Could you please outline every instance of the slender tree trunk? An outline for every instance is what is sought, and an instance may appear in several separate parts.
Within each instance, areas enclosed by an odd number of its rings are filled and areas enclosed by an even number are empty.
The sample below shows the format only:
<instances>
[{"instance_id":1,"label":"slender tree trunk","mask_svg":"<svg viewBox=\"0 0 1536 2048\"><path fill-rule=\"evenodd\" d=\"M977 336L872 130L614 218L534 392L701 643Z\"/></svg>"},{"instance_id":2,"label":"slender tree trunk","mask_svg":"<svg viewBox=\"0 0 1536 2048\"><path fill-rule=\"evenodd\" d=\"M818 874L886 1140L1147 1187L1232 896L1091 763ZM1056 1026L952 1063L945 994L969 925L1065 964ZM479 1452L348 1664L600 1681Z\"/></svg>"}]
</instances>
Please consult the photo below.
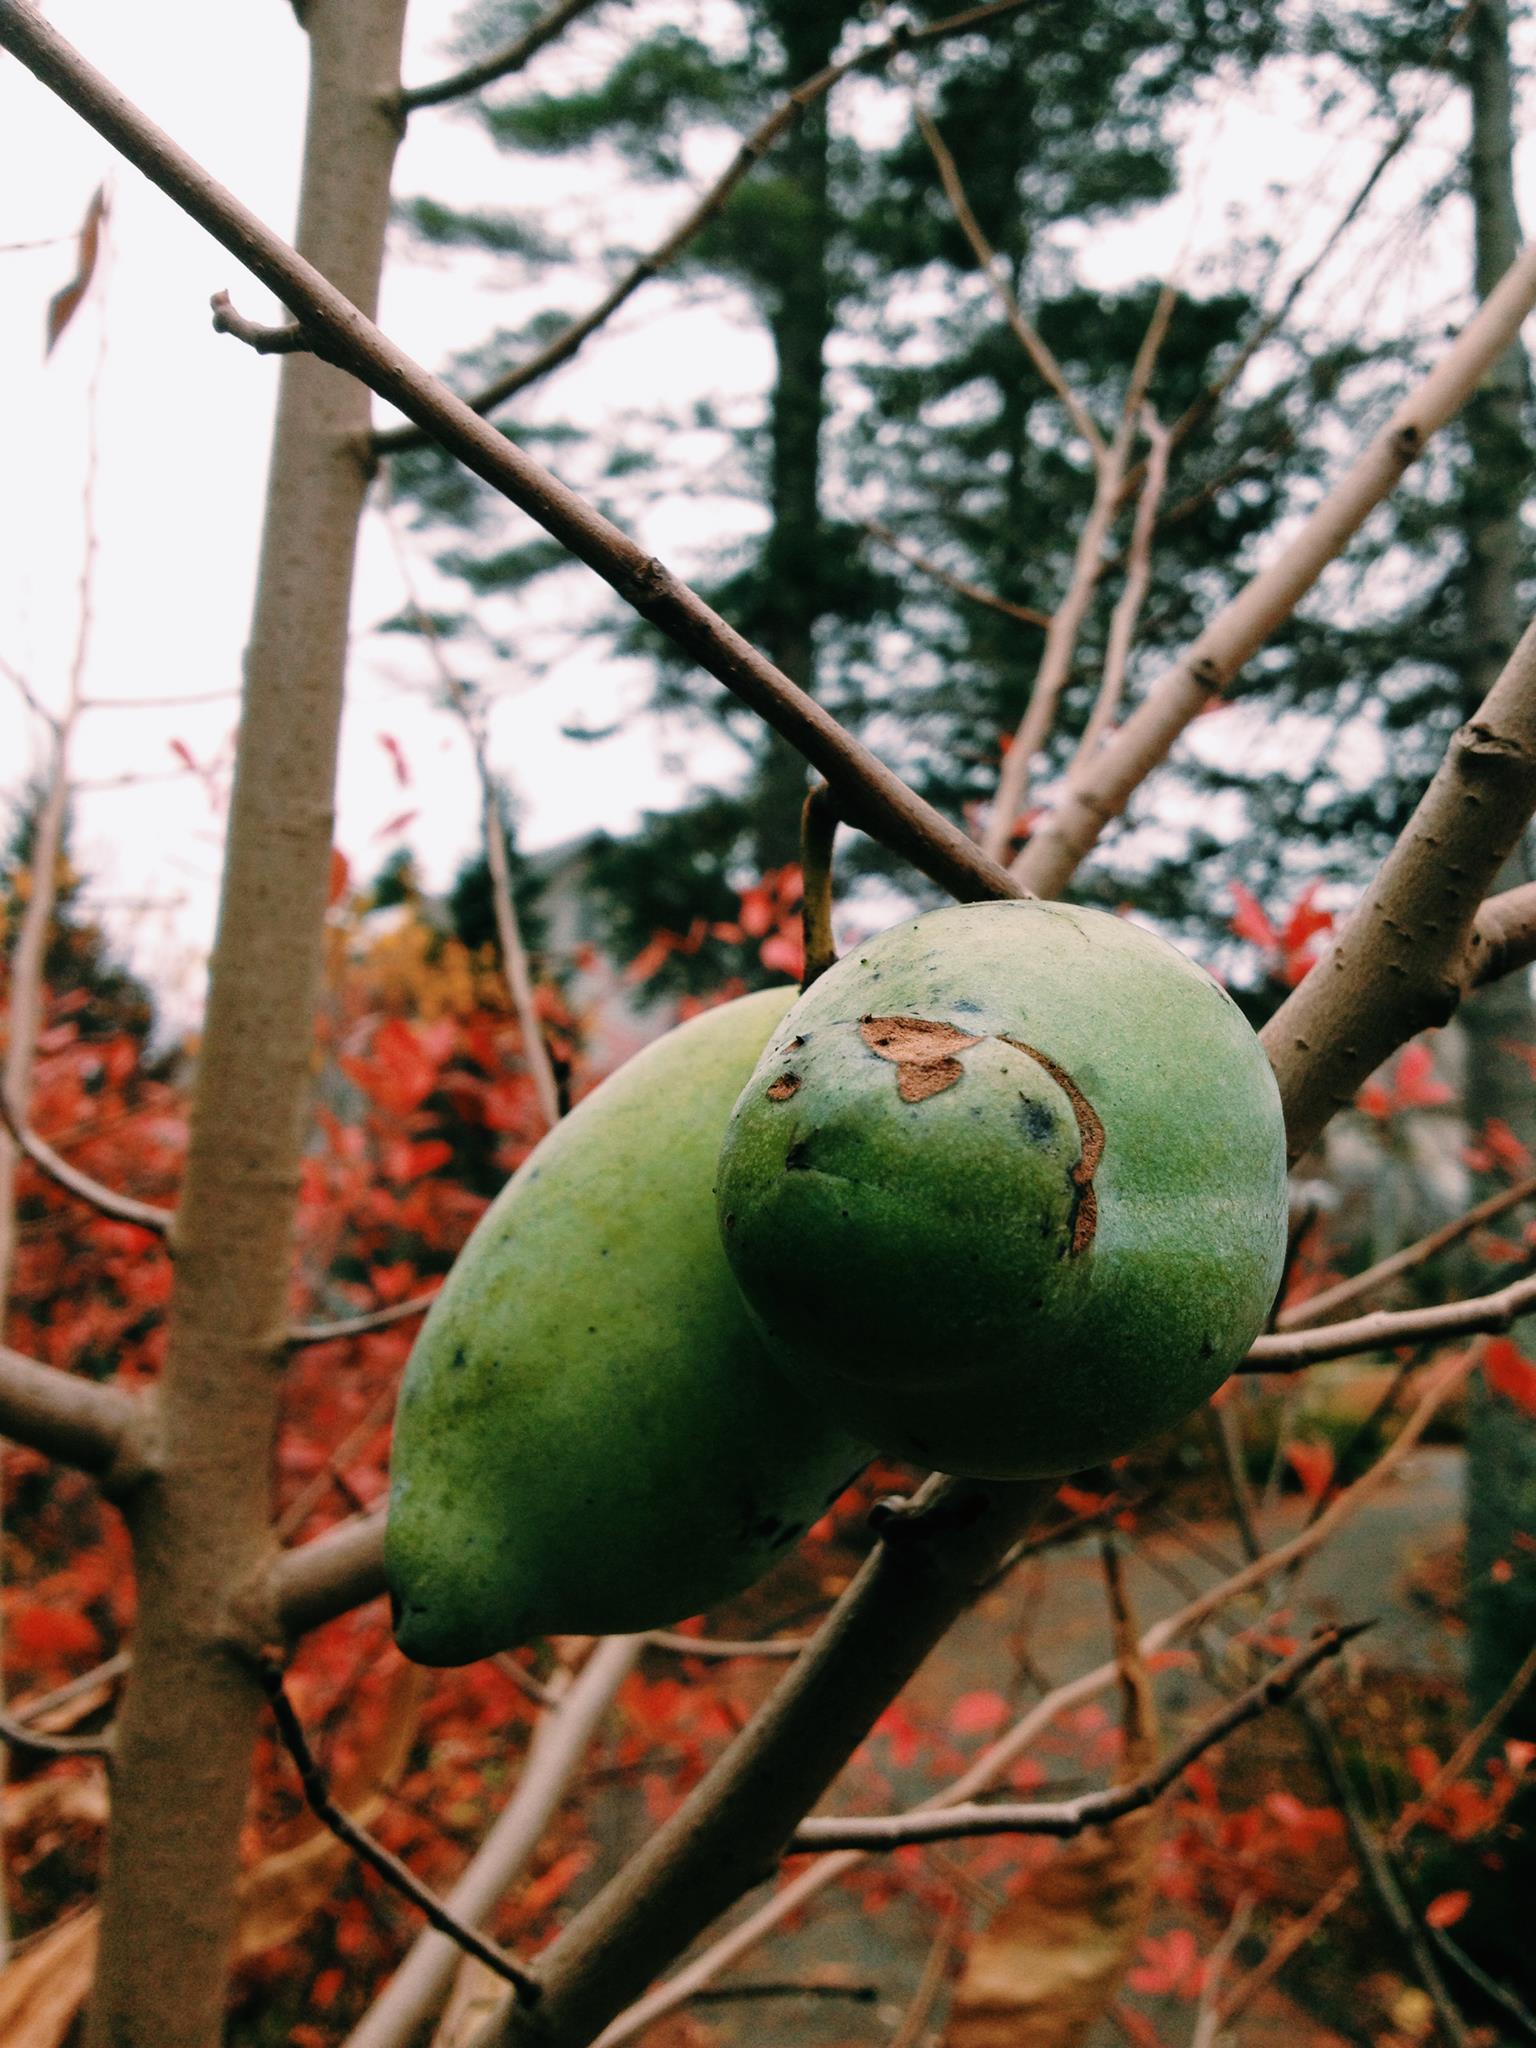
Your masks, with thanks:
<instances>
[{"instance_id":1,"label":"slender tree trunk","mask_svg":"<svg viewBox=\"0 0 1536 2048\"><path fill-rule=\"evenodd\" d=\"M121 1714L98 1978L87 2038L90 2048L214 2048L222 2037L238 1843L262 1698L250 1660L260 1626L242 1621L241 1596L270 1556L270 1477L299 1155L304 1123L332 827L333 783L355 540L367 478L368 395L356 381L310 358L284 359L219 923L193 1113L191 1147L175 1237L177 1276L161 1402L160 1472L128 1504L141 1588L133 1674ZM381 103L397 87L405 0L307 0L301 12L311 47L311 86L298 246L365 310L375 307L397 130Z\"/></svg>"},{"instance_id":2,"label":"slender tree trunk","mask_svg":"<svg viewBox=\"0 0 1536 2048\"><path fill-rule=\"evenodd\" d=\"M1536 1632L1536 1565L1515 1538L1536 1527L1536 1428L1510 1403L1479 1388L1473 1395L1469 1436L1467 1592L1473 1713L1483 1712L1504 1690ZM1463 703L1469 710L1479 702L1522 631L1517 587L1521 565L1520 505L1529 485L1530 451L1522 424L1529 368L1518 344L1501 358L1466 414L1474 471L1466 521L1467 591ZM1512 106L1508 0L1483 0L1469 27L1472 126L1469 181L1474 210L1476 289L1485 298L1519 250L1521 235L1514 193ZM1536 1044L1536 1018L1527 975L1514 975L1481 992L1462 1012L1468 1047L1468 1114L1474 1130L1492 1115L1511 1125L1527 1143L1536 1144L1536 1123L1529 1074L1505 1048L1509 1042ZM1530 879L1528 862L1517 857L1499 880L1502 888ZM1536 1701L1528 1701L1510 1721L1525 1734L1536 1719ZM1527 1322L1520 1334L1529 1347L1534 1326ZM1511 1570L1493 1570L1504 1559Z\"/></svg>"},{"instance_id":3,"label":"slender tree trunk","mask_svg":"<svg viewBox=\"0 0 1536 2048\"><path fill-rule=\"evenodd\" d=\"M764 547L763 572L768 592L761 635L766 653L803 689L815 690L815 635L823 604L820 517L820 439L825 410L825 349L833 324L833 295L829 272L830 214L827 102L818 99L791 129L775 153L772 169L793 209L792 227L782 236L776 274L767 285L769 327L775 352L776 378L770 406L769 500L771 523ZM804 759L777 735L768 735L757 794L757 858L764 867L797 857L799 817L807 783ZM801 0L780 0L769 12L785 49L786 82L791 86L819 71L829 60L843 30L843 13Z\"/></svg>"}]
</instances>

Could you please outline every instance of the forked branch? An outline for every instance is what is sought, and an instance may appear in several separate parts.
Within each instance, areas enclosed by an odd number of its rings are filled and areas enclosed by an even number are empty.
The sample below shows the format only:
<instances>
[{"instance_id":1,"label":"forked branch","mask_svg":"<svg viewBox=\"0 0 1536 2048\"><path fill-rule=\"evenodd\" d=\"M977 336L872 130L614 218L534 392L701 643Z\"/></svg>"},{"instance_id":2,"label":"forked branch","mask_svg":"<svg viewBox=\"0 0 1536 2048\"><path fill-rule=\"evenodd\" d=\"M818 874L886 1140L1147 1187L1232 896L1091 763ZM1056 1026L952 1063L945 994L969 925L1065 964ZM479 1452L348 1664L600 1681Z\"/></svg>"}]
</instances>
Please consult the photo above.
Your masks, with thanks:
<instances>
[{"instance_id":1,"label":"forked branch","mask_svg":"<svg viewBox=\"0 0 1536 2048\"><path fill-rule=\"evenodd\" d=\"M634 262L587 312L571 322L537 352L485 384L467 400L473 411L486 414L572 358L586 341L609 321L645 283L669 270L684 250L721 211L731 195L780 138L814 104L852 72L876 68L899 53L920 48L990 24L1020 10L1027 0L992 0L919 29L903 24L879 41L825 67L785 95L741 145L724 172L663 241ZM387 454L421 446L436 436L424 422L419 428L387 431L375 436L375 450ZM428 103L407 93L407 104Z\"/></svg>"},{"instance_id":2,"label":"forked branch","mask_svg":"<svg viewBox=\"0 0 1536 2048\"><path fill-rule=\"evenodd\" d=\"M1284 1659L1159 1760L1155 1767L1127 1781L1070 1799L1051 1802L967 1802L924 1811L876 1817L814 1817L801 1823L792 1840L794 1850L855 1849L869 1851L1003 1833L1037 1835L1066 1839L1152 1805L1199 1758L1245 1724L1292 1697L1312 1673L1373 1624L1359 1623L1322 1629L1308 1645Z\"/></svg>"},{"instance_id":3,"label":"forked branch","mask_svg":"<svg viewBox=\"0 0 1536 2048\"><path fill-rule=\"evenodd\" d=\"M621 598L783 736L833 785L845 818L914 864L962 901L1027 893L726 622L661 562L455 397L135 107L23 0L0 0L0 41L265 283L332 360L428 430L432 437L605 580Z\"/></svg>"}]
</instances>

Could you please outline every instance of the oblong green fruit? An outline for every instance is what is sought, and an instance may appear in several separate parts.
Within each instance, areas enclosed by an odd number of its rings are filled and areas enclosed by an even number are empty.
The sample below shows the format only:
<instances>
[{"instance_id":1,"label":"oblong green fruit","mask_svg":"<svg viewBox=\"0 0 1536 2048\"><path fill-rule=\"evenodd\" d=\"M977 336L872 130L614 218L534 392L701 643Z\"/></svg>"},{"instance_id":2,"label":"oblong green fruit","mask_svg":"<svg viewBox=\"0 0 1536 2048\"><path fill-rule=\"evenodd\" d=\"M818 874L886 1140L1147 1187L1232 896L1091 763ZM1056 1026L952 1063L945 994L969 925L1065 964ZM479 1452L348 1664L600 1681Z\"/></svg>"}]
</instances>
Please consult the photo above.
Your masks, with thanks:
<instances>
[{"instance_id":1,"label":"oblong green fruit","mask_svg":"<svg viewBox=\"0 0 1536 2048\"><path fill-rule=\"evenodd\" d=\"M767 1360L724 1262L714 1218L713 1174L729 1109L794 991L775 988L708 1011L642 1051L582 1102L533 1152L477 1225L429 1313L407 1366L394 1433L385 1561L400 1648L426 1664L459 1664L545 1632L606 1633L652 1627L702 1610L760 1577L871 1455L790 1390Z\"/></svg>"},{"instance_id":2,"label":"oblong green fruit","mask_svg":"<svg viewBox=\"0 0 1536 2048\"><path fill-rule=\"evenodd\" d=\"M993 1477L1061 1474L1120 1453L1182 1417L1218 1386L1262 1327L1282 1277L1287 1215L1285 1141L1277 1086L1260 1045L1236 1006L1209 976L1160 939L1107 913L1048 903L999 902L943 909L905 922L846 955L798 1001L775 1033L733 1112L721 1155L718 1203L726 1255L774 1358L807 1396L881 1449L956 1473Z\"/></svg>"}]
</instances>

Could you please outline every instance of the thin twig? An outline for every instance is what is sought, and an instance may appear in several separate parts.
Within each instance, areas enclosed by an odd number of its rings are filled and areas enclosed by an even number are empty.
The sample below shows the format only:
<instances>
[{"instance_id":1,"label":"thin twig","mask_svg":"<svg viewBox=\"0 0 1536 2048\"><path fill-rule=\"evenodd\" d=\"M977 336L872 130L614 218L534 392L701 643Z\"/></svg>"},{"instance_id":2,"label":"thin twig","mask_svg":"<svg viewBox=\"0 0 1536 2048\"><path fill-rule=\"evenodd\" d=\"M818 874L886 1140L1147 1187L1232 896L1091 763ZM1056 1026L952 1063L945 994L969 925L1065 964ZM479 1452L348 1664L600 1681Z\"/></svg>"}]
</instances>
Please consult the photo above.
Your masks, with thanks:
<instances>
[{"instance_id":1,"label":"thin twig","mask_svg":"<svg viewBox=\"0 0 1536 2048\"><path fill-rule=\"evenodd\" d=\"M113 1190L71 1165L43 1139L24 1124L2 1088L0 1091L0 1121L20 1151L57 1185L106 1216L136 1225L165 1238L170 1234L175 1212Z\"/></svg>"},{"instance_id":2,"label":"thin twig","mask_svg":"<svg viewBox=\"0 0 1536 2048\"><path fill-rule=\"evenodd\" d=\"M1445 1400L1463 1383L1473 1363L1470 1357L1452 1361L1435 1373L1407 1423L1366 1474L1332 1501L1321 1518L1270 1555L1262 1557L1144 1632L1139 1646L1143 1659L1150 1659L1199 1626L1231 1601L1271 1577L1292 1569L1323 1544L1372 1497L1417 1443ZM849 1850L825 1854L785 1884L770 1899L619 2015L600 2035L593 2048L620 2048L689 1999L695 1990L752 1951L784 1921L861 1863L861 1851ZM981 1753L960 1777L919 1805L917 1811L970 1799L997 1783L1061 1715L1092 1700L1120 1677L1120 1662L1111 1660L1051 1691Z\"/></svg>"},{"instance_id":3,"label":"thin twig","mask_svg":"<svg viewBox=\"0 0 1536 2048\"><path fill-rule=\"evenodd\" d=\"M276 326L263 325L242 315L234 305L228 291L220 291L211 298L214 332L229 334L260 354L282 354L316 352L305 330L295 321Z\"/></svg>"},{"instance_id":4,"label":"thin twig","mask_svg":"<svg viewBox=\"0 0 1536 2048\"><path fill-rule=\"evenodd\" d=\"M833 850L839 820L834 796L826 781L818 781L807 794L802 808L801 837L803 966L800 986L803 993L837 961L832 919L833 899Z\"/></svg>"},{"instance_id":5,"label":"thin twig","mask_svg":"<svg viewBox=\"0 0 1536 2048\"><path fill-rule=\"evenodd\" d=\"M529 961L515 905L502 815L490 766L484 709L452 668L434 620L419 600L410 564L389 497L384 504L386 526L407 596L408 608L426 647L444 694L462 724L469 744L480 792L482 842L490 883L493 911L508 994L522 1039L524 1059L546 1124L551 1129L562 1117L561 1092L538 1013Z\"/></svg>"},{"instance_id":6,"label":"thin twig","mask_svg":"<svg viewBox=\"0 0 1536 2048\"><path fill-rule=\"evenodd\" d=\"M537 18L522 34L488 56L440 80L425 85L402 89L395 103L400 112L407 115L419 109L462 98L522 70L532 58L576 19L591 9L599 0L557 0L557 4Z\"/></svg>"},{"instance_id":7,"label":"thin twig","mask_svg":"<svg viewBox=\"0 0 1536 2048\"><path fill-rule=\"evenodd\" d=\"M968 198L955 161L933 119L919 101L913 101L915 123L935 163L948 204L975 257L978 267L1000 302L1009 325L1041 377L1063 405L1074 427L1099 463L1109 452L1103 433L1068 380L1056 357L1025 313L1011 285L1000 271L997 255L981 227Z\"/></svg>"},{"instance_id":8,"label":"thin twig","mask_svg":"<svg viewBox=\"0 0 1536 2048\"><path fill-rule=\"evenodd\" d=\"M1536 244L1531 244L1480 307L1439 362L1396 409L1389 421L1293 536L1205 628L1179 659L1159 677L1124 723L1090 758L1075 763L1054 806L1013 864L1017 875L1043 896L1060 896L1079 863L1196 716L1222 697L1252 656L1280 626L1442 427L1464 406L1487 370L1512 342L1536 300Z\"/></svg>"},{"instance_id":9,"label":"thin twig","mask_svg":"<svg viewBox=\"0 0 1536 2048\"><path fill-rule=\"evenodd\" d=\"M861 522L864 531L877 541L899 555L912 566L961 597L1019 622L1047 630L1052 617L1049 613L1006 599L946 569L911 543L877 520L867 519Z\"/></svg>"},{"instance_id":10,"label":"thin twig","mask_svg":"<svg viewBox=\"0 0 1536 2048\"><path fill-rule=\"evenodd\" d=\"M894 2034L890 2038L886 2048L917 2048L941 1993L958 1944L963 1915L958 1901L953 1901L944 1913L929 1949L913 1995Z\"/></svg>"},{"instance_id":11,"label":"thin twig","mask_svg":"<svg viewBox=\"0 0 1536 2048\"><path fill-rule=\"evenodd\" d=\"M1079 745L1081 755L1089 756L1116 721L1125 692L1126 676L1137 623L1150 581L1151 545L1166 481L1172 438L1149 404L1142 410L1142 424L1150 449L1128 549L1125 584L1112 612L1099 691Z\"/></svg>"},{"instance_id":12,"label":"thin twig","mask_svg":"<svg viewBox=\"0 0 1536 2048\"><path fill-rule=\"evenodd\" d=\"M1359 1273L1284 1310L1278 1315L1276 1327L1282 1332L1324 1323L1335 1310L1381 1287L1386 1282L1425 1263L1508 1210L1536 1196L1536 1173L1492 1194L1461 1215Z\"/></svg>"},{"instance_id":13,"label":"thin twig","mask_svg":"<svg viewBox=\"0 0 1536 2048\"><path fill-rule=\"evenodd\" d=\"M664 240L634 262L590 310L573 321L525 361L488 382L466 401L474 412L486 414L570 359L647 281L666 272L689 243L718 215L733 192L778 140L818 100L850 73L883 64L898 53L923 48L952 36L999 21L1027 4L1027 0L993 0L919 29L903 23L879 41L829 65L786 95L741 144L723 173ZM387 454L421 446L433 435L423 425L387 431L373 437L376 452Z\"/></svg>"},{"instance_id":14,"label":"thin twig","mask_svg":"<svg viewBox=\"0 0 1536 2048\"><path fill-rule=\"evenodd\" d=\"M1058 1802L965 1803L925 1812L863 1818L815 1817L802 1822L791 1840L792 1849L860 1849L874 1851L963 1837L1009 1833L1069 1838L1152 1805L1197 1759L1237 1729L1290 1698L1313 1671L1373 1624L1368 1622L1323 1628L1305 1648L1284 1659L1162 1758L1155 1767L1124 1783Z\"/></svg>"},{"instance_id":15,"label":"thin twig","mask_svg":"<svg viewBox=\"0 0 1536 2048\"><path fill-rule=\"evenodd\" d=\"M1289 1372L1320 1361L1408 1344L1425 1344L1451 1337L1505 1332L1536 1303L1536 1276L1528 1276L1486 1295L1421 1309L1392 1312L1377 1311L1356 1319L1311 1329L1260 1336L1237 1369L1240 1373Z\"/></svg>"},{"instance_id":16,"label":"thin twig","mask_svg":"<svg viewBox=\"0 0 1536 2048\"><path fill-rule=\"evenodd\" d=\"M1119 508L1122 483L1145 392L1166 334L1176 295L1166 284L1159 293L1131 372L1120 419L1111 442L1094 447L1094 489L1090 509L1078 535L1068 587L1053 616L1025 710L1002 764L995 801L982 842L984 850L1001 860L1015 836L1025 804L1034 757L1046 745L1070 674L1078 640L1105 565L1105 545Z\"/></svg>"},{"instance_id":17,"label":"thin twig","mask_svg":"<svg viewBox=\"0 0 1536 2048\"><path fill-rule=\"evenodd\" d=\"M295 1325L288 1331L287 1344L293 1349L357 1337L394 1326L428 1310L442 1287L437 1287L403 1301L346 1318Z\"/></svg>"},{"instance_id":18,"label":"thin twig","mask_svg":"<svg viewBox=\"0 0 1536 2048\"><path fill-rule=\"evenodd\" d=\"M317 1819L384 1879L392 1888L411 1901L436 1928L512 1986L517 1997L534 2001L538 1994L533 1979L495 1946L458 1922L400 1859L372 1838L332 1801L299 1719L287 1695L280 1666L274 1661L262 1663L261 1676L280 1736L296 1767L307 1804Z\"/></svg>"},{"instance_id":19,"label":"thin twig","mask_svg":"<svg viewBox=\"0 0 1536 2048\"><path fill-rule=\"evenodd\" d=\"M37 1730L13 1714L0 1709L0 1739L13 1749L53 1757L68 1757L88 1755L110 1757L115 1746L110 1728L94 1735L80 1736L50 1734Z\"/></svg>"},{"instance_id":20,"label":"thin twig","mask_svg":"<svg viewBox=\"0 0 1536 2048\"><path fill-rule=\"evenodd\" d=\"M800 1656L813 1638L793 1639L737 1639L696 1637L665 1630L655 1630L648 1633L646 1639L648 1646L679 1654L717 1660L750 1659L791 1659Z\"/></svg>"}]
</instances>

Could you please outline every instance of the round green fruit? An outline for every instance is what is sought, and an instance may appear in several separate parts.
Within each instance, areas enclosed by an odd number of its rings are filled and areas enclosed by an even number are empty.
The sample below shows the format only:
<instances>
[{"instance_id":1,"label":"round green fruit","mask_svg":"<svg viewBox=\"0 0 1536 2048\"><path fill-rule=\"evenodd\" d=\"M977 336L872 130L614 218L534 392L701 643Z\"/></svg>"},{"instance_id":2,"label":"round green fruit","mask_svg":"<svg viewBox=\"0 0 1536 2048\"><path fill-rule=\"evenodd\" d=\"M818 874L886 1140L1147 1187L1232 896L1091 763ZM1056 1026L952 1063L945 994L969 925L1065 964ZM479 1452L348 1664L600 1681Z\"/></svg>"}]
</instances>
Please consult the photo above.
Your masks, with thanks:
<instances>
[{"instance_id":1,"label":"round green fruit","mask_svg":"<svg viewBox=\"0 0 1536 2048\"><path fill-rule=\"evenodd\" d=\"M1260 1045L1236 1006L1209 976L1156 936L1103 912L1035 902L998 902L945 909L904 922L846 955L793 1006L770 1041L731 1117L719 1165L718 1217L728 1260L774 1359L831 1417L887 1451L958 1474L999 1477L1063 1474L1121 1453L1185 1415L1221 1383L1262 1327L1279 1285L1287 1236L1286 1151L1278 1089Z\"/></svg>"},{"instance_id":2,"label":"round green fruit","mask_svg":"<svg viewBox=\"0 0 1536 2048\"><path fill-rule=\"evenodd\" d=\"M430 1311L407 1366L394 1435L385 1556L399 1646L418 1662L459 1664L546 1632L601 1633L640 1630L698 1612L750 1584L779 1558L871 1455L787 1387L765 1356L721 1253L712 1200L715 1163L729 1109L793 992L778 988L709 1011L647 1048L583 1101L536 1149L480 1221Z\"/></svg>"}]
</instances>

